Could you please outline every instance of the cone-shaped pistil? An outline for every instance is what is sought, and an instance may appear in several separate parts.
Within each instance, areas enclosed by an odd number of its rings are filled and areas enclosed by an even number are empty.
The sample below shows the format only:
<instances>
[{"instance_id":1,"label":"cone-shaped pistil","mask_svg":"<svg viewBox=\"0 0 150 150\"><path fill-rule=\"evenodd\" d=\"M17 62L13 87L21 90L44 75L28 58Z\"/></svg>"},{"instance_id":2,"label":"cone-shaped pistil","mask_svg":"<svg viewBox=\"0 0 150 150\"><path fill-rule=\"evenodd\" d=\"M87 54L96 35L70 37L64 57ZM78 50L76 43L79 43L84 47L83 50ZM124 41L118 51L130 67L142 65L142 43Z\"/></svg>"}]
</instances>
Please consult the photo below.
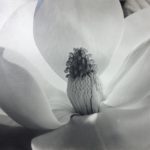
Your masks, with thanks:
<instances>
[{"instance_id":1,"label":"cone-shaped pistil","mask_svg":"<svg viewBox=\"0 0 150 150\"><path fill-rule=\"evenodd\" d=\"M95 63L93 59L91 59L91 54L88 54L86 49L82 48L74 48L74 52L69 54L69 58L67 62L66 61L66 66L65 73L67 73L66 77L68 78L68 82L67 91L68 96L77 114L78 113L81 115L85 115L99 112L100 110L100 103L104 98L101 85L99 79L96 74L97 72L97 68Z\"/></svg>"}]
</instances>

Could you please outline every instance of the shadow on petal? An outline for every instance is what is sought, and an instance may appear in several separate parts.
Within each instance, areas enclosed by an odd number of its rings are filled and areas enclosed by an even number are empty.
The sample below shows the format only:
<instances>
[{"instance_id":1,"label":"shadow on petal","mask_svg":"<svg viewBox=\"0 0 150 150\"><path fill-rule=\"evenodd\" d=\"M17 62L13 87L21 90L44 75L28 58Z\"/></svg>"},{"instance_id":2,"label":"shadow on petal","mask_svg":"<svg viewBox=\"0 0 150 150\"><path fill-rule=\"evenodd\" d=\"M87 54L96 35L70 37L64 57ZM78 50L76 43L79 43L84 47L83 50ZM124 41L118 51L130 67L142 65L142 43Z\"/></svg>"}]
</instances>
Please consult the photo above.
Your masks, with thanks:
<instances>
[{"instance_id":1,"label":"shadow on petal","mask_svg":"<svg viewBox=\"0 0 150 150\"><path fill-rule=\"evenodd\" d=\"M104 149L104 145L102 140L97 136L97 133L93 124L95 123L91 121L88 121L88 117L78 117L74 116L69 124L68 124L63 127L44 135L38 137L32 140L32 149L35 150L46 150L51 149L56 150L60 149L64 150L68 149L77 150L92 150L90 149L98 150L102 150ZM95 119L96 116L94 115L90 116L93 117Z\"/></svg>"},{"instance_id":2,"label":"shadow on petal","mask_svg":"<svg viewBox=\"0 0 150 150\"><path fill-rule=\"evenodd\" d=\"M39 135L45 133L40 131L28 129L18 124L10 118L8 116L4 115L0 115L0 149L5 150L31 150L31 139Z\"/></svg>"},{"instance_id":3,"label":"shadow on petal","mask_svg":"<svg viewBox=\"0 0 150 150\"><path fill-rule=\"evenodd\" d=\"M150 77L150 63L149 65L150 52L149 50L150 44L149 40L145 42L138 48L137 49L138 51L141 50L141 52L144 51L134 64L133 66L129 64L129 68L126 73L120 81L113 90L111 94L108 97L105 103L112 106L118 106L126 104L131 104L139 101L149 92L150 88L149 75ZM133 60L130 62L134 61L134 59L130 59ZM125 67L127 66L123 66L121 67ZM124 70L124 69L125 68L121 69Z\"/></svg>"},{"instance_id":4,"label":"shadow on petal","mask_svg":"<svg viewBox=\"0 0 150 150\"><path fill-rule=\"evenodd\" d=\"M30 66L33 69L30 74L29 70L25 68L19 66L19 61L17 65L8 61L1 56L0 57L0 90L1 88L0 93L1 98L0 101L0 105L5 112L16 121L24 126L31 128L40 129L53 129L58 127L66 123L67 122L59 122L53 112L52 107L48 98L41 83L42 83L43 80L41 75L41 78L36 78L40 76L40 75L34 68ZM62 96L58 97L54 94L61 94L55 89L49 85L49 93L51 93L51 95L50 100L54 98L54 96L61 99L61 97ZM33 71L38 74L36 75L38 76L34 76ZM42 79L38 82L37 83L37 79ZM22 60L24 62L25 62L23 58ZM28 66L30 65L29 63Z\"/></svg>"},{"instance_id":5,"label":"shadow on petal","mask_svg":"<svg viewBox=\"0 0 150 150\"><path fill-rule=\"evenodd\" d=\"M108 90L107 89L109 85L114 83L109 83L111 82L115 82L111 80L115 80L116 76L118 76L118 71L121 75L121 71L119 70L123 70L125 68L122 66L126 59L127 60L130 56L130 54L134 52L138 47L144 43L144 41L148 40L150 36L150 29L149 31L150 22L148 18L150 17L150 9L148 8L134 14L130 16L125 19L125 27L123 36L117 50L114 52L111 60L109 65L102 75L101 74L101 78L102 80L104 85L104 89ZM116 81L118 84L117 80Z\"/></svg>"},{"instance_id":6,"label":"shadow on petal","mask_svg":"<svg viewBox=\"0 0 150 150\"><path fill-rule=\"evenodd\" d=\"M61 90L65 91L66 85L66 84L50 67L46 62L39 51L34 40L33 33L33 21L35 8L37 4L37 1L35 0L28 0L28 2L23 5L16 10L9 18L5 23L5 24L1 30L0 31L0 45L4 47L6 47L10 50L16 51L26 58L33 66L37 68L43 77L55 87ZM9 56L9 58L12 58L12 56Z\"/></svg>"},{"instance_id":7,"label":"shadow on petal","mask_svg":"<svg viewBox=\"0 0 150 150\"><path fill-rule=\"evenodd\" d=\"M92 150L90 149L99 150L137 150L148 150L150 145L149 143L150 133L149 112L149 108L142 108L134 110L123 110L115 108L113 109L109 109L101 113L88 116L74 116L70 122L70 123L63 127L59 128L59 129L35 138L32 141L32 150L46 150L51 149L56 150L60 149L64 150L68 149L77 150Z\"/></svg>"}]
</instances>

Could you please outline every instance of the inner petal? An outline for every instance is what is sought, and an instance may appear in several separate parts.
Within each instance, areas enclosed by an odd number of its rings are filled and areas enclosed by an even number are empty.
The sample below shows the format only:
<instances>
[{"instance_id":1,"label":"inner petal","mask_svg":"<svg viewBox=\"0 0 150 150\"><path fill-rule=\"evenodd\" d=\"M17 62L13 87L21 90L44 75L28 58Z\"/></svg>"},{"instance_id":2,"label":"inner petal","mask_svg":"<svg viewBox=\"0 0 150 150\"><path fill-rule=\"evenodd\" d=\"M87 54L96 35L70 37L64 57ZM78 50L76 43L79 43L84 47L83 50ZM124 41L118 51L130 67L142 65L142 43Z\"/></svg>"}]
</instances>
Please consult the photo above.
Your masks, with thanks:
<instances>
[{"instance_id":1,"label":"inner petal","mask_svg":"<svg viewBox=\"0 0 150 150\"><path fill-rule=\"evenodd\" d=\"M9 50L17 51L19 53L25 57L29 62L33 64L34 67L36 67L46 80L52 84L55 87L65 92L66 87L66 83L52 70L41 55L35 43L33 35L33 20L35 8L37 4L37 1L33 0L30 0L12 14L3 27L0 32L0 44L1 46L9 48Z\"/></svg>"},{"instance_id":2,"label":"inner petal","mask_svg":"<svg viewBox=\"0 0 150 150\"><path fill-rule=\"evenodd\" d=\"M131 56L133 55L136 56L137 54L141 54L139 56L144 52L144 48L145 46L143 45L145 40L148 39L149 39L150 35L150 29L149 31L150 21L146 18L149 18L150 16L150 9L147 8L132 15L131 15L125 19L125 28L123 36L118 48L113 54L112 58L109 65L105 71L101 76L101 79L103 82L105 94L109 94L126 73L128 72L133 64L133 59L131 60ZM147 43L149 42L145 42L146 44L145 45L149 44ZM128 60L130 60L130 66ZM139 49L138 50L138 51L135 50ZM140 48L141 46L141 50Z\"/></svg>"},{"instance_id":3,"label":"inner petal","mask_svg":"<svg viewBox=\"0 0 150 150\"><path fill-rule=\"evenodd\" d=\"M98 73L102 73L108 64L113 52L116 48L122 33L123 19L123 13L120 4L118 0L95 0L94 2L90 0L61 0L63 1L58 0L52 1L54 0L43 0L38 6L35 12L34 25L34 34L35 40L42 54L54 70L60 76L65 80L65 75L62 68L65 68L65 63L67 58L67 54L75 47L84 47L88 49L90 53L92 53L94 59L98 67Z\"/></svg>"},{"instance_id":4,"label":"inner petal","mask_svg":"<svg viewBox=\"0 0 150 150\"><path fill-rule=\"evenodd\" d=\"M13 106L12 104L5 94L1 94L5 97L1 97L1 105L5 112L9 115L15 120L21 124L27 127L47 129L53 129L65 124L70 120L70 116L74 113L73 109L65 93L53 87L39 72L27 59L19 54L8 49L5 49L4 58L4 62L1 64L3 65L1 73L5 72L6 77L1 76L0 81L5 80L7 81L7 88L2 89L2 93L4 89L6 94L13 97ZM26 70L23 72L19 71L21 70ZM15 70L10 73L11 70ZM12 93L10 92L14 89ZM36 118L35 113L37 116ZM15 80L14 78L15 75Z\"/></svg>"},{"instance_id":5,"label":"inner petal","mask_svg":"<svg viewBox=\"0 0 150 150\"><path fill-rule=\"evenodd\" d=\"M149 79L150 73L150 53L149 49L150 45L150 40L147 40L149 41L143 43L143 47L140 47L139 45L139 50L144 51L141 56L137 59L136 63L134 63L133 67L130 69L122 79L116 86L108 97L106 101L107 104L112 106L116 106L120 105L129 104L135 103L141 100L142 100L143 96L146 95L150 88L149 89L150 85Z\"/></svg>"}]
</instances>

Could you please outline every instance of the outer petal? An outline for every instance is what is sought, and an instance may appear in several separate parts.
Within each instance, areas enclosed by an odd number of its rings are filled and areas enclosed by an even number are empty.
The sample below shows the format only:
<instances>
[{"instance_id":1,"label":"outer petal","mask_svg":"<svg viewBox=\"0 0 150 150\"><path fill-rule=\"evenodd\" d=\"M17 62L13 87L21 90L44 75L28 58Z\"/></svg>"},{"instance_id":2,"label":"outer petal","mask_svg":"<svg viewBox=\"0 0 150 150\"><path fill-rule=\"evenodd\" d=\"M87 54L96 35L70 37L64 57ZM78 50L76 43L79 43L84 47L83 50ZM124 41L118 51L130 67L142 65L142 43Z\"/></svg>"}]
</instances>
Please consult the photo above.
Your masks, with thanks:
<instances>
[{"instance_id":1,"label":"outer petal","mask_svg":"<svg viewBox=\"0 0 150 150\"><path fill-rule=\"evenodd\" d=\"M30 0L14 0L16 1L8 0L1 0L0 3L0 29L1 29L7 20L15 10L22 6L24 4ZM0 108L0 114L4 114L5 116L5 114Z\"/></svg>"},{"instance_id":2,"label":"outer petal","mask_svg":"<svg viewBox=\"0 0 150 150\"><path fill-rule=\"evenodd\" d=\"M65 65L68 55L73 49L75 47L83 47L88 49L90 53L92 53L95 60L98 65L99 71L100 73L105 69L109 62L111 56L117 45L120 38L122 32L123 14L118 0L112 0L114 1L106 0L95 0L94 2L90 0L65 0L61 1L57 0L53 1L54 0L44 0L39 2L39 6L38 4L35 15L34 26L34 34L37 45L43 55L47 61L58 74L63 78L65 77L64 72Z\"/></svg>"},{"instance_id":3,"label":"outer petal","mask_svg":"<svg viewBox=\"0 0 150 150\"><path fill-rule=\"evenodd\" d=\"M121 106L120 109L133 109L131 110L143 107L149 107L150 105L150 100L149 102L150 98L150 90L141 100L135 103L133 103Z\"/></svg>"},{"instance_id":4,"label":"outer petal","mask_svg":"<svg viewBox=\"0 0 150 150\"><path fill-rule=\"evenodd\" d=\"M0 3L0 30L4 24L13 12L24 4L30 0L14 0L16 1L8 0L1 0Z\"/></svg>"},{"instance_id":5,"label":"outer petal","mask_svg":"<svg viewBox=\"0 0 150 150\"><path fill-rule=\"evenodd\" d=\"M4 56L8 58L12 57L11 60L14 58L16 64L17 61L20 66L19 66L9 62L1 56L0 59L0 95L0 105L5 112L16 121L24 126L36 129L53 129L58 127L64 124L69 121L69 117L71 113L70 107L68 107L67 102L65 103L66 94L65 96L63 92L61 92L54 88L49 84L45 82L45 81L36 69L29 64L27 64L27 62L23 57L14 57L16 55L9 55L8 51ZM24 68L28 65L27 69L28 70L22 68L24 67ZM66 113L64 114L60 114L60 112ZM45 93L45 88L47 91L47 93ZM58 118L60 117L64 118L62 119ZM19 58L22 60L20 61L19 62ZM56 110L59 109L59 112Z\"/></svg>"},{"instance_id":6,"label":"outer petal","mask_svg":"<svg viewBox=\"0 0 150 150\"><path fill-rule=\"evenodd\" d=\"M81 117L77 116L73 117L72 121L66 126L52 132L33 139L32 144L32 150L47 150L51 149L55 150L62 149L85 150L92 150L90 149L99 150L149 150L150 144L149 145L150 132L150 128L149 115L150 111L149 108L142 108L134 110L129 110L111 109L101 113L88 116Z\"/></svg>"},{"instance_id":7,"label":"outer petal","mask_svg":"<svg viewBox=\"0 0 150 150\"><path fill-rule=\"evenodd\" d=\"M130 16L125 19L125 29L123 37L117 51L115 51L111 60L110 64L106 70L102 75L101 77L104 85L106 95L108 95L124 76L129 70L133 65L136 59L137 59L143 54L142 51L144 52L142 45L140 47L139 45L143 43L147 39L149 39L150 35L150 29L149 31L150 23L150 22L148 18L150 17L150 9L144 9L144 10L134 14ZM133 59L132 57L134 56L135 58ZM147 47L146 45L145 48ZM130 59L130 63L129 61Z\"/></svg>"},{"instance_id":8,"label":"outer petal","mask_svg":"<svg viewBox=\"0 0 150 150\"><path fill-rule=\"evenodd\" d=\"M126 73L127 69L125 69L125 72L126 74L122 79L116 86L113 90L113 92L108 96L106 102L104 103L112 106L116 106L124 104L137 102L143 98L147 93L150 89L150 50L149 52L150 44L150 39L148 42L141 47L140 48L141 52L143 53L141 55L137 60L136 55L130 60L129 58L129 66L128 64L124 67L129 67L129 71L127 72ZM136 54L139 55L139 51L138 50ZM135 61L136 59L136 63ZM131 66L131 70L130 68Z\"/></svg>"},{"instance_id":9,"label":"outer petal","mask_svg":"<svg viewBox=\"0 0 150 150\"><path fill-rule=\"evenodd\" d=\"M61 89L61 90L65 91L66 85L64 81L62 80L56 75L45 61L41 55L34 41L33 32L33 21L34 13L37 2L38 1L32 0L31 0L27 2L29 3L24 4L24 5L14 12L5 24L0 32L0 45L4 47L6 47L12 50L14 50L20 53L28 59L41 73L47 81L48 81L57 88Z\"/></svg>"}]
</instances>

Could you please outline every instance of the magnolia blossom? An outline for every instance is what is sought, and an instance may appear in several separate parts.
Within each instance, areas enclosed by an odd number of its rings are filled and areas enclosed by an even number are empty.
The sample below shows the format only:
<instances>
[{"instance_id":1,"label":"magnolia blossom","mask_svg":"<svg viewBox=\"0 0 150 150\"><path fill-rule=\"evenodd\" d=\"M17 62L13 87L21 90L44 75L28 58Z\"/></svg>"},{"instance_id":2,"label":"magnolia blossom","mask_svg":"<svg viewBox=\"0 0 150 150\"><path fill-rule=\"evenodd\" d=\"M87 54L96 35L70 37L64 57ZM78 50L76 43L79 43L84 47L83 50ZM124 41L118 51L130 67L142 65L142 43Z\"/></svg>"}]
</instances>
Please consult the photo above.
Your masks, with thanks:
<instances>
[{"instance_id":1,"label":"magnolia blossom","mask_svg":"<svg viewBox=\"0 0 150 150\"><path fill-rule=\"evenodd\" d=\"M150 17L150 8L143 9L132 15L124 19L122 10L118 0L95 0L94 2L90 0L54 0L56 1L48 0L25 0L17 1L15 6L7 0L2 0L1 3L7 11L3 10L0 33L0 106L9 116L22 125L29 128L47 130L56 129L32 140L32 150L63 149L82 149L134 150L148 150L150 146L149 143L150 136L149 105L149 94L150 84L149 80L150 72L150 53L149 49L150 45L150 22L148 18ZM68 83L70 88L67 90L74 89L65 76L64 72L68 58L68 54L74 50L72 49L81 47L87 49L97 66L96 77L96 81L90 86L81 80L81 94L79 90L71 93L68 98L66 91ZM94 97L99 108L94 107L95 112L88 114L77 111L76 106L80 107L79 111L83 111L86 107L81 95L85 96L82 91L95 87L95 83L101 84L100 92L100 96ZM94 88L94 92L99 92ZM88 102L87 106L92 106Z\"/></svg>"}]
</instances>

